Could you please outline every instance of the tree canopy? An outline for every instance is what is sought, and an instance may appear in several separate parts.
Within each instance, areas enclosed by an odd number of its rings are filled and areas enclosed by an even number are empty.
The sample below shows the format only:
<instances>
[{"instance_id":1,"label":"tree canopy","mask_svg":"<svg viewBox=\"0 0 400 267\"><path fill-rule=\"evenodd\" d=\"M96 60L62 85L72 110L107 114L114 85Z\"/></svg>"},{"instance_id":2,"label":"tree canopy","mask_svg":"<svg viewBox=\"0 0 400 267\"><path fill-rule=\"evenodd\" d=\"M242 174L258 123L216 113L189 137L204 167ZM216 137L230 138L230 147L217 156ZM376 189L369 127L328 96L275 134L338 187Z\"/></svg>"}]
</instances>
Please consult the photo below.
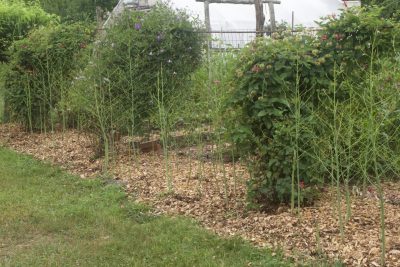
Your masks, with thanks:
<instances>
[{"instance_id":1,"label":"tree canopy","mask_svg":"<svg viewBox=\"0 0 400 267\"><path fill-rule=\"evenodd\" d=\"M88 20L95 20L96 16L96 7L100 7L106 10L112 10L114 6L118 3L118 0L3 0L10 2L24 2L30 5L35 4L39 4L46 12L60 16L61 20L65 21Z\"/></svg>"},{"instance_id":2,"label":"tree canopy","mask_svg":"<svg viewBox=\"0 0 400 267\"><path fill-rule=\"evenodd\" d=\"M47 12L59 15L63 20L83 20L87 19L91 20L95 20L96 16L96 6L100 7L103 9L110 10L117 4L118 0L39 0L41 5Z\"/></svg>"},{"instance_id":3,"label":"tree canopy","mask_svg":"<svg viewBox=\"0 0 400 267\"><path fill-rule=\"evenodd\" d=\"M30 30L37 26L47 24L52 20L56 20L56 17L48 14L37 4L25 4L20 1L0 0L0 62L7 61L8 55L8 49L13 42L14 41L24 38Z\"/></svg>"},{"instance_id":4,"label":"tree canopy","mask_svg":"<svg viewBox=\"0 0 400 267\"><path fill-rule=\"evenodd\" d=\"M393 18L399 20L400 20L400 1L398 0L362 0L361 2L363 6L377 5L383 8L382 13L383 17L388 18Z\"/></svg>"}]
</instances>

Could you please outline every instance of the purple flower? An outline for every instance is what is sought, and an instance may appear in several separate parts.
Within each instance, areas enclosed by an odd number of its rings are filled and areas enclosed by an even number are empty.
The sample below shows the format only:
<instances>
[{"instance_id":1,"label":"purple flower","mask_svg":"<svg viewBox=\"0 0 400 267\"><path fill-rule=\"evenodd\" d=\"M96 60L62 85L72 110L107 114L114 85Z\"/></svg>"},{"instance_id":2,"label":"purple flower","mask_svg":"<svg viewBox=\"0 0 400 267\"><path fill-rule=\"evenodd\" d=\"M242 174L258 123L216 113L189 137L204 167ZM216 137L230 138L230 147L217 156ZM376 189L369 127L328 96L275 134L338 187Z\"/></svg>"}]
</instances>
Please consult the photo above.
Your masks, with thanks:
<instances>
[{"instance_id":1,"label":"purple flower","mask_svg":"<svg viewBox=\"0 0 400 267\"><path fill-rule=\"evenodd\" d=\"M140 23L135 23L135 29L137 30L141 30L142 26L142 24Z\"/></svg>"}]
</instances>

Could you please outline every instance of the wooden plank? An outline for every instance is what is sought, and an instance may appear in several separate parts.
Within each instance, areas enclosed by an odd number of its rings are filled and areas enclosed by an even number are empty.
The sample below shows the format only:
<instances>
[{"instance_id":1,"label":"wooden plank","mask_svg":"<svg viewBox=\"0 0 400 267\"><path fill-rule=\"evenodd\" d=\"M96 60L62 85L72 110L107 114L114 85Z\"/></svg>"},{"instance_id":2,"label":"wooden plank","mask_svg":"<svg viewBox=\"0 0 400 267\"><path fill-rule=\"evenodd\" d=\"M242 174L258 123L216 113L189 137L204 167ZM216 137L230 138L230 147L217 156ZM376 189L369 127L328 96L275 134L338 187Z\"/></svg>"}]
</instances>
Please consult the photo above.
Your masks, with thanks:
<instances>
[{"instance_id":1,"label":"wooden plank","mask_svg":"<svg viewBox=\"0 0 400 267\"><path fill-rule=\"evenodd\" d=\"M262 36L264 31L265 19L263 8L263 3L268 3L270 12L271 30L275 32L276 26L275 15L274 4L279 4L282 2L279 0L195 0L198 2L204 2L205 20L207 32L211 31L209 4L215 3L222 4L254 4L256 13L256 30L258 36Z\"/></svg>"},{"instance_id":2,"label":"wooden plank","mask_svg":"<svg viewBox=\"0 0 400 267\"><path fill-rule=\"evenodd\" d=\"M268 3L270 15L271 30L273 33L276 29L276 22L275 13L274 4L272 3Z\"/></svg>"},{"instance_id":3,"label":"wooden plank","mask_svg":"<svg viewBox=\"0 0 400 267\"><path fill-rule=\"evenodd\" d=\"M210 13L209 5L209 1L207 0L205 0L204 3L205 17L206 31L209 32L211 31Z\"/></svg>"},{"instance_id":4,"label":"wooden plank","mask_svg":"<svg viewBox=\"0 0 400 267\"><path fill-rule=\"evenodd\" d=\"M226 4L253 4L255 3L254 0L209 0L207 1L211 4L215 3ZM262 3L268 3L277 4L281 4L281 1L279 0L262 0ZM198 2L204 2L208 0L206 0L195 0Z\"/></svg>"},{"instance_id":5,"label":"wooden plank","mask_svg":"<svg viewBox=\"0 0 400 267\"><path fill-rule=\"evenodd\" d=\"M159 140L153 140L155 141L150 141L142 143L139 144L139 149L141 153L158 152L162 150L161 144L160 144Z\"/></svg>"},{"instance_id":6,"label":"wooden plank","mask_svg":"<svg viewBox=\"0 0 400 267\"><path fill-rule=\"evenodd\" d=\"M264 29L265 19L263 8L263 3L260 1L262 0L254 0L255 9L256 17L256 31L258 32L257 35L262 37Z\"/></svg>"}]
</instances>

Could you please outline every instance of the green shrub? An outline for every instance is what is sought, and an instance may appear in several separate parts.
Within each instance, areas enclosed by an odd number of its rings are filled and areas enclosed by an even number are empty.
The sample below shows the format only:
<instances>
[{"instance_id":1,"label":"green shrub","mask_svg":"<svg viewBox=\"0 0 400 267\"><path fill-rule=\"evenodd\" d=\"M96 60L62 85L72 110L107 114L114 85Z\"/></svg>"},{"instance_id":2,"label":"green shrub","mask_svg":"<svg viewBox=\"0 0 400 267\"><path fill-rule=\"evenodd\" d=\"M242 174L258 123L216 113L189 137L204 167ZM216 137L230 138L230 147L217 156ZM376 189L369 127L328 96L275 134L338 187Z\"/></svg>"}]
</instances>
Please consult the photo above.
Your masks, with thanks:
<instances>
[{"instance_id":1,"label":"green shrub","mask_svg":"<svg viewBox=\"0 0 400 267\"><path fill-rule=\"evenodd\" d=\"M26 5L18 1L14 1L0 0L0 62L4 62L8 60L9 52L8 50L13 41L24 38L32 29L40 25L45 25L56 18L48 14L36 5Z\"/></svg>"},{"instance_id":2,"label":"green shrub","mask_svg":"<svg viewBox=\"0 0 400 267\"><path fill-rule=\"evenodd\" d=\"M54 118L66 110L58 105L61 99L65 97L67 90L74 76L74 71L78 68L77 64L80 53L92 39L92 31L85 24L77 24L67 25L53 25L32 31L28 38L15 42L10 64L10 70L7 75L5 83L6 91L6 111L10 120L22 123L30 130L54 128L55 120Z\"/></svg>"},{"instance_id":3,"label":"green shrub","mask_svg":"<svg viewBox=\"0 0 400 267\"><path fill-rule=\"evenodd\" d=\"M311 97L310 91L316 88L328 87L330 82L321 64L326 58L318 58L318 52L314 51L313 40L309 37L292 37L281 40L259 39L243 50L240 57L234 82L236 86L232 101L233 125L233 139L240 149L247 151L251 166L252 177L249 183L249 197L251 202L259 205L265 209L272 208L278 204L289 202L291 195L292 171L294 147L295 104L296 90L304 97ZM309 160L304 154L300 164L301 186L309 188L317 184L307 162ZM299 142L307 145L306 136L302 135ZM312 195L305 196L305 201L312 201ZM307 112L306 107L302 107L302 112ZM296 182L296 187L300 185Z\"/></svg>"},{"instance_id":4,"label":"green shrub","mask_svg":"<svg viewBox=\"0 0 400 267\"><path fill-rule=\"evenodd\" d=\"M9 66L4 63L0 63L0 123L2 123L4 119L4 95L5 91L4 86L5 77Z\"/></svg>"},{"instance_id":5,"label":"green shrub","mask_svg":"<svg viewBox=\"0 0 400 267\"><path fill-rule=\"evenodd\" d=\"M371 61L371 53L373 57L392 57L400 47L400 23L390 19L382 19L382 8L372 7L367 8L353 8L343 11L340 16L328 16L318 23L322 30L318 32L320 41L316 46L322 51L319 53L332 55L332 59L328 62L332 69L335 62L345 68L346 73L362 68L367 69Z\"/></svg>"},{"instance_id":6,"label":"green shrub","mask_svg":"<svg viewBox=\"0 0 400 267\"><path fill-rule=\"evenodd\" d=\"M281 203L309 203L315 198L317 192L316 187L323 182L365 184L376 171L373 162L377 159L381 173L399 173L397 140L399 132L398 93L398 83L394 81L398 73L398 64L399 24L392 20L382 20L379 7L346 10L339 18L330 17L320 23L322 29L316 38L303 36L289 37L282 39L258 39L243 50L239 56L234 81L235 88L230 104L230 118L231 136L239 150L246 151L251 173L248 189L249 202L263 209L273 208ZM371 150L373 140L376 153L382 155L375 158L367 157ZM390 81L384 89L377 86L385 80ZM389 64L393 72L390 76L385 70Z\"/></svg>"},{"instance_id":7,"label":"green shrub","mask_svg":"<svg viewBox=\"0 0 400 267\"><path fill-rule=\"evenodd\" d=\"M141 131L145 128L152 113L157 107L157 93L162 90L162 100L166 103L175 99L185 92L185 87L191 75L201 62L202 56L202 37L195 32L199 27L197 21L192 21L186 13L174 10L170 6L160 5L147 12L135 11L124 14L111 29L107 30L102 40L94 47L95 55L92 59L91 63L83 74L83 79L76 84L75 89L70 93L71 107L85 118L85 128L104 136L116 130L125 133L133 134Z\"/></svg>"}]
</instances>

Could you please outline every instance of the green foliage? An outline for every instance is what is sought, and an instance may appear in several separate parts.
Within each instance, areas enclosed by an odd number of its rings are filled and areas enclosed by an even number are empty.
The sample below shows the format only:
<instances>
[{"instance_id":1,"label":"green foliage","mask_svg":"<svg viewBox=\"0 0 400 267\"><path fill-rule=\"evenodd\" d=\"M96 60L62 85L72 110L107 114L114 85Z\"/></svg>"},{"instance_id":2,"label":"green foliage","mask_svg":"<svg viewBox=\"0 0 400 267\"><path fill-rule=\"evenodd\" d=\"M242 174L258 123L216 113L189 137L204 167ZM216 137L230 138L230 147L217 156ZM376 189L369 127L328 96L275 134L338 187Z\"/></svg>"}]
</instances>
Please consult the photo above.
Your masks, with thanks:
<instances>
[{"instance_id":1,"label":"green foliage","mask_svg":"<svg viewBox=\"0 0 400 267\"><path fill-rule=\"evenodd\" d=\"M185 92L185 87L191 74L200 64L202 57L202 39L195 31L200 27L196 21L191 21L188 15L181 11L177 11L168 6L160 5L146 13L138 11L128 13L122 16L112 28L107 31L103 38L95 47L95 55L91 63L83 74L84 78L76 84L75 90L70 94L72 106L76 113L82 114L86 119L86 128L95 131L105 138L105 135L115 130L125 133L136 133L144 129L151 115L157 109L158 87L162 93L161 98L166 107Z\"/></svg>"},{"instance_id":2,"label":"green foliage","mask_svg":"<svg viewBox=\"0 0 400 267\"><path fill-rule=\"evenodd\" d=\"M3 122L4 118L4 95L5 91L4 84L6 74L9 66L4 63L0 63L0 123Z\"/></svg>"},{"instance_id":3,"label":"green foliage","mask_svg":"<svg viewBox=\"0 0 400 267\"><path fill-rule=\"evenodd\" d=\"M47 24L56 18L43 11L38 5L26 5L18 1L13 1L1 0L0 3L0 62L4 62L8 60L9 52L8 50L13 41L25 38L29 31L38 26Z\"/></svg>"},{"instance_id":4,"label":"green foliage","mask_svg":"<svg viewBox=\"0 0 400 267\"><path fill-rule=\"evenodd\" d=\"M391 70L395 70L399 39L399 24L392 20L382 20L380 16L381 8L372 8L350 9L337 18L329 17L320 23L322 29L316 38L304 36L289 37L282 39L258 39L242 51L238 59L236 75L233 81L235 88L230 107L230 124L232 137L239 150L246 151L250 164L249 201L263 209L268 209L282 203L293 201L310 203L316 195L315 186L328 180L349 183L356 183L370 181L368 177L374 173L372 161L367 155L371 150L371 128L379 133L374 140L375 149L381 153L379 170L385 173L399 173L396 139L399 133L398 90L395 80L397 73L387 74L390 78L381 75L389 64ZM382 88L376 86L386 78L388 87Z\"/></svg>"},{"instance_id":5,"label":"green foliage","mask_svg":"<svg viewBox=\"0 0 400 267\"><path fill-rule=\"evenodd\" d=\"M366 6L371 5L371 4L373 0L361 0L361 4L362 6Z\"/></svg>"},{"instance_id":6,"label":"green foliage","mask_svg":"<svg viewBox=\"0 0 400 267\"><path fill-rule=\"evenodd\" d=\"M205 60L200 67L193 74L188 85L186 87L185 92L178 108L178 115L185 124L190 124L199 126L203 124L212 124L214 118L219 118L225 108L224 103L230 96L233 90L232 79L235 69L236 58L238 53L234 50L229 50L222 52L212 52L210 55L210 60Z\"/></svg>"},{"instance_id":7,"label":"green foliage","mask_svg":"<svg viewBox=\"0 0 400 267\"><path fill-rule=\"evenodd\" d=\"M96 18L96 7L100 7L104 10L111 11L117 4L118 0L67 0L69 1L61 0L39 0L41 6L48 12L60 16L63 21L67 21L74 20L72 21L83 20L90 20L94 21Z\"/></svg>"},{"instance_id":8,"label":"green foliage","mask_svg":"<svg viewBox=\"0 0 400 267\"><path fill-rule=\"evenodd\" d=\"M338 170L342 179L348 179L351 184L362 184L364 188L367 183L375 184L374 163L371 154L373 150L371 140L373 138L379 164L378 171L384 175L383 179L397 179L400 172L399 158L400 118L400 107L398 86L400 79L399 61L390 59L380 58L373 60L382 67L378 69L357 70L353 73L354 77L347 77L337 85L336 91L338 95L346 91L346 98L334 98L328 93L321 95L322 104L313 111L319 116L314 117L319 129L312 129L314 138L310 139L318 149L315 156L320 162L321 169L326 169L325 173L332 173L332 162L326 159L332 158L334 146L336 146L339 160ZM336 144L332 144L336 134L338 138ZM333 110L336 104L336 112L335 117Z\"/></svg>"},{"instance_id":9,"label":"green foliage","mask_svg":"<svg viewBox=\"0 0 400 267\"><path fill-rule=\"evenodd\" d=\"M269 209L282 202L289 202L291 193L290 188L292 177L292 172L294 145L293 125L295 124L294 110L295 104L294 99L297 86L300 93L305 96L309 95L309 90L326 86L329 82L324 69L320 67L325 58L318 58L312 45L312 39L308 37L293 37L281 40L259 39L243 50L240 57L235 80L236 87L232 101L233 125L233 140L243 150L247 151L248 157L252 163L251 169L252 177L249 183L249 196L251 201L260 205L265 209ZM316 183L307 163L308 159L303 157L300 164L301 182L311 188ZM295 72L297 64L299 72ZM304 139L303 144L307 143Z\"/></svg>"},{"instance_id":10,"label":"green foliage","mask_svg":"<svg viewBox=\"0 0 400 267\"><path fill-rule=\"evenodd\" d=\"M362 0L362 5L365 6L378 5L376 6L382 7L382 13L381 13L384 18L391 18L395 19L399 21L400 19L400 1L396 0Z\"/></svg>"},{"instance_id":11,"label":"green foliage","mask_svg":"<svg viewBox=\"0 0 400 267\"><path fill-rule=\"evenodd\" d=\"M23 123L29 130L44 129L54 126L54 116L58 116L61 111L58 105L60 100L64 97L66 88L68 87L73 77L74 72L78 67L80 53L92 39L92 30L83 24L78 23L69 25L52 25L45 28L40 28L31 32L28 38L15 42L9 70L6 79L6 98L7 112L10 120Z\"/></svg>"},{"instance_id":12,"label":"green foliage","mask_svg":"<svg viewBox=\"0 0 400 267\"><path fill-rule=\"evenodd\" d=\"M324 29L319 33L320 42L317 46L321 54L332 55L326 63L331 69L328 73L332 80L335 79L335 93L331 87L329 91L319 91L319 104L315 105L319 127L315 132L316 137L314 141L319 142L320 152L319 159L332 156L332 147L333 133L346 138L341 138L337 144L341 161L340 172L352 182L357 183L361 181L363 177L372 173L372 165L371 158L367 156L371 151L370 142L371 134L370 129L375 127L375 123L383 125L376 128L377 134L377 146L381 156L382 168L386 173L388 169L399 171L391 159L399 151L391 145L398 137L398 102L396 85L391 82L398 76L398 53L400 46L400 22L390 19L382 19L382 8L375 7L346 10L339 18L327 18L319 24ZM323 169L330 169L328 161L322 161ZM336 104L337 111L335 116L332 112ZM371 121L370 114L379 121ZM385 84L385 88L378 86L379 84ZM337 124L337 129L333 128L333 123ZM362 154L364 159L360 158Z\"/></svg>"},{"instance_id":13,"label":"green foliage","mask_svg":"<svg viewBox=\"0 0 400 267\"><path fill-rule=\"evenodd\" d=\"M367 8L354 8L343 11L339 17L329 16L318 23L322 29L319 33L320 43L318 46L322 53L332 55L331 60L327 63L332 67L336 63L345 67L347 71L351 71L355 68L367 68L371 60L371 53L373 48L378 57L391 57L400 47L400 23L390 19L382 19L381 15L382 9L375 7L369 7Z\"/></svg>"}]
</instances>

